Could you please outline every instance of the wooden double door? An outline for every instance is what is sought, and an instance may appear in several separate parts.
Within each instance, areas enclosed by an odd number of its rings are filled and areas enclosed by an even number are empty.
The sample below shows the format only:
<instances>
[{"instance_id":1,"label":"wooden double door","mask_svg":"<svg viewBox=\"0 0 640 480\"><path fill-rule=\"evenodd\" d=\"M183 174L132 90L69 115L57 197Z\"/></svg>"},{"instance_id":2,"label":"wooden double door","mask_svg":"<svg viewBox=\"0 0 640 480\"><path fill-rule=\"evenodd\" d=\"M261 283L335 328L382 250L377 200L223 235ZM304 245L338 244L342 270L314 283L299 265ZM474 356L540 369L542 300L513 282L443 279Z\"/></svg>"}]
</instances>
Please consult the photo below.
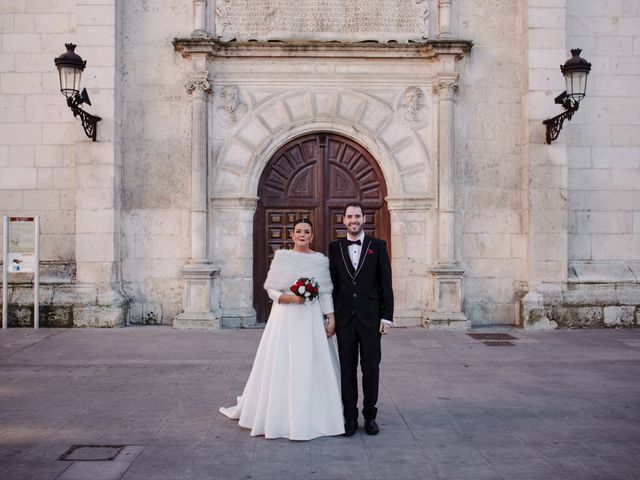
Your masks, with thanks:
<instances>
[{"instance_id":1,"label":"wooden double door","mask_svg":"<svg viewBox=\"0 0 640 480\"><path fill-rule=\"evenodd\" d=\"M314 226L314 237L312 249L327 254L329 242L347 235L342 220L344 205L350 201L359 201L364 206L366 217L365 230L367 234L382 238L390 245L390 226L389 215L384 199L387 193L383 176L376 162L366 149L350 139L333 133L317 132L294 139L277 151L266 166L260 181L258 192L259 199L254 221L254 303L258 322L266 322L270 311L270 301L263 287L267 272L275 251L281 248L293 248L290 233L296 219L304 216L310 219Z\"/></svg>"}]
</instances>

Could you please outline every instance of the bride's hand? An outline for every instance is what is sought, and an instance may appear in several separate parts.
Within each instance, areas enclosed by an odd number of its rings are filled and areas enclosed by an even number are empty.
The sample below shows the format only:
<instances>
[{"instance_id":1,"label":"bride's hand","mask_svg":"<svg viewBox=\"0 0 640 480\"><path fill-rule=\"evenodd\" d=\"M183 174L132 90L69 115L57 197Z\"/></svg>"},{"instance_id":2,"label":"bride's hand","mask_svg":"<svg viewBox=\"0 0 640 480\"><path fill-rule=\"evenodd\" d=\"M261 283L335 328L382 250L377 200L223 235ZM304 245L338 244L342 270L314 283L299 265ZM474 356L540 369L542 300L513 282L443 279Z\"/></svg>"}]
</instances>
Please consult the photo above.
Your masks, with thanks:
<instances>
[{"instance_id":1,"label":"bride's hand","mask_svg":"<svg viewBox=\"0 0 640 480\"><path fill-rule=\"evenodd\" d=\"M280 296L279 301L280 304L304 304L304 298L293 294L289 294L287 293Z\"/></svg>"},{"instance_id":2,"label":"bride's hand","mask_svg":"<svg viewBox=\"0 0 640 480\"><path fill-rule=\"evenodd\" d=\"M328 338L334 335L335 333L336 326L335 321L335 317L333 313L327 315L327 321L325 324L325 330Z\"/></svg>"}]
</instances>

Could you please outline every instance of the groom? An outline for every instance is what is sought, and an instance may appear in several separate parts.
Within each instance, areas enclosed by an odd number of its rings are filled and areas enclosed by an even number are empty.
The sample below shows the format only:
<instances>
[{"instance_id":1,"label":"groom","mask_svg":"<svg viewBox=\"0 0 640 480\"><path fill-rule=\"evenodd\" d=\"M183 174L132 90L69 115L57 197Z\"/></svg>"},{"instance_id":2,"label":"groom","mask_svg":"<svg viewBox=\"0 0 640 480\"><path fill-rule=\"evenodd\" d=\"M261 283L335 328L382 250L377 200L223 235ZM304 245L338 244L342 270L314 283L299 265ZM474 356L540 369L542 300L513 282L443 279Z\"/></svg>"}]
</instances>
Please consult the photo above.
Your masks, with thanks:
<instances>
[{"instance_id":1,"label":"groom","mask_svg":"<svg viewBox=\"0 0 640 480\"><path fill-rule=\"evenodd\" d=\"M386 335L392 324L393 312L393 296L390 264L385 241L364 235L365 215L361 204L354 202L346 205L342 220L347 230L347 237L333 242L329 246L330 271L334 287L333 296L335 311L337 340L340 360L343 410L345 421L345 436L354 436L358 427L357 419L358 415L357 404L358 396L357 369L359 353L362 373L363 397L363 413L366 433L373 436L380 432L376 422L379 375L379 366L381 359L381 335Z\"/></svg>"}]
</instances>

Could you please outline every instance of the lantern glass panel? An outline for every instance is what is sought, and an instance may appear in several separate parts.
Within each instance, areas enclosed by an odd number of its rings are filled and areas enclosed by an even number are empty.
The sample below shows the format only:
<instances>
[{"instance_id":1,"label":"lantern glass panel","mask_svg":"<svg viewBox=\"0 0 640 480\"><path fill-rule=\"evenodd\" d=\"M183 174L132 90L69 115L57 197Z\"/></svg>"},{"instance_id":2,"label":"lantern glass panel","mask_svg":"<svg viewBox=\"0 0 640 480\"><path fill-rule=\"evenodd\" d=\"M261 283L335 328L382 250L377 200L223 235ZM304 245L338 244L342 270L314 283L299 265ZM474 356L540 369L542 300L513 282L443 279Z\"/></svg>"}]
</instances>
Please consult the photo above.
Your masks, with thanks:
<instances>
[{"instance_id":1,"label":"lantern glass panel","mask_svg":"<svg viewBox=\"0 0 640 480\"><path fill-rule=\"evenodd\" d=\"M68 98L72 97L79 92L82 72L82 70L76 68L63 66L59 68L60 84L60 88L62 93Z\"/></svg>"},{"instance_id":2,"label":"lantern glass panel","mask_svg":"<svg viewBox=\"0 0 640 480\"><path fill-rule=\"evenodd\" d=\"M577 72L576 71L568 73L565 75L567 95L575 102L580 102L585 95L586 89L587 76L587 72Z\"/></svg>"}]
</instances>

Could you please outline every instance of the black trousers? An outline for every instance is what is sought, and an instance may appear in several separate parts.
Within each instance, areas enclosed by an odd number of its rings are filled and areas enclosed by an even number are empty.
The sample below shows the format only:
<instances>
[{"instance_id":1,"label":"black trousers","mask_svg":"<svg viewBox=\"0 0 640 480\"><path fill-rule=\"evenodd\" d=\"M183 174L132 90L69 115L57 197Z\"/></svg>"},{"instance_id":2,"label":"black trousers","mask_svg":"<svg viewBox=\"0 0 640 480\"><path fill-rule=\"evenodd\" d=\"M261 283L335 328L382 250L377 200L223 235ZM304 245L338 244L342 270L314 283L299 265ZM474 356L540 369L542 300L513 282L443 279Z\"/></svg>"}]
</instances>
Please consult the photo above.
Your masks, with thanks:
<instances>
[{"instance_id":1,"label":"black trousers","mask_svg":"<svg viewBox=\"0 0 640 480\"><path fill-rule=\"evenodd\" d=\"M379 367L381 359L381 335L378 327L363 327L354 315L346 326L337 326L337 337L341 374L341 389L345 420L356 420L358 416L357 404L358 400L357 368L359 354L362 373L363 399L363 408L362 412L365 419L375 419L377 412L376 406L378 397L379 373Z\"/></svg>"}]
</instances>

